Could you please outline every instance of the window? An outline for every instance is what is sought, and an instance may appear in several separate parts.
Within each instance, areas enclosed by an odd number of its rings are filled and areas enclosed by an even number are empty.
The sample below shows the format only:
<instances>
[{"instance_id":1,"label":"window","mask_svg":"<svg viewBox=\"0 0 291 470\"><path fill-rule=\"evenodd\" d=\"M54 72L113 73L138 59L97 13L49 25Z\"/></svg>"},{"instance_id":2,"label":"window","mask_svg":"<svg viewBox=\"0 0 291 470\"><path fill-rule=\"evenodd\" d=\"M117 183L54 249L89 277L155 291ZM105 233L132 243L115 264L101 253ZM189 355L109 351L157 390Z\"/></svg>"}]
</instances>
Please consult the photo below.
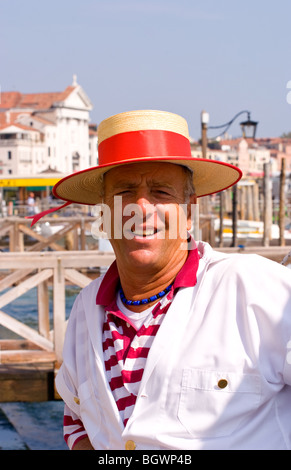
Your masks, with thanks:
<instances>
[{"instance_id":1,"label":"window","mask_svg":"<svg viewBox=\"0 0 291 470\"><path fill-rule=\"evenodd\" d=\"M11 160L12 158L12 151L8 150L8 160Z\"/></svg>"}]
</instances>

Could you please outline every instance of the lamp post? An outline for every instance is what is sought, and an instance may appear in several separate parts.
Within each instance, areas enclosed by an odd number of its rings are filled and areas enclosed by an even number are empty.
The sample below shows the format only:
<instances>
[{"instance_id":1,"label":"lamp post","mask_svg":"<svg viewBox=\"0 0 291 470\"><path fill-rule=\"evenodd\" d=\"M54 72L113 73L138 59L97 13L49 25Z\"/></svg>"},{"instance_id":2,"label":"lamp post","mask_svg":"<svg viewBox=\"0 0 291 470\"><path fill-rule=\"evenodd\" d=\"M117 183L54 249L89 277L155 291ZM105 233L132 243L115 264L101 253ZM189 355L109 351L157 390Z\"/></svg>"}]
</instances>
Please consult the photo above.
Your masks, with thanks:
<instances>
[{"instance_id":1,"label":"lamp post","mask_svg":"<svg viewBox=\"0 0 291 470\"><path fill-rule=\"evenodd\" d=\"M240 124L242 131L243 137L249 137L255 139L257 124L258 126L258 122L250 120L250 111L244 110L238 113L228 122L224 124L216 126L208 126L208 129L223 129L223 130L220 134L215 137L216 138L224 134L237 118L241 115L247 113L247 120L240 123ZM248 136L247 135L247 130L252 132L252 135Z\"/></svg>"},{"instance_id":2,"label":"lamp post","mask_svg":"<svg viewBox=\"0 0 291 470\"><path fill-rule=\"evenodd\" d=\"M207 129L224 129L221 133L214 138L216 138L220 136L225 133L235 120L242 114L247 113L247 120L240 123L241 128L243 137L246 138L248 137L248 131L252 132L251 138L255 139L258 122L251 120L249 111L243 110L238 113L228 122L224 124L217 126L208 126L209 118L209 114L205 111L201 111L201 126L202 148L202 157L206 159L207 145ZM232 220L233 236L232 245L234 248L237 244L237 187L235 184L233 187L232 214ZM221 209L220 225L221 223L220 232L221 239L219 244L222 244L222 232L223 234L222 226L223 218ZM220 192L220 204L222 207L222 195Z\"/></svg>"},{"instance_id":3,"label":"lamp post","mask_svg":"<svg viewBox=\"0 0 291 470\"><path fill-rule=\"evenodd\" d=\"M209 119L209 115L206 111L202 111L201 114L201 127L202 147L202 158L206 158L207 154L207 130Z\"/></svg>"}]
</instances>

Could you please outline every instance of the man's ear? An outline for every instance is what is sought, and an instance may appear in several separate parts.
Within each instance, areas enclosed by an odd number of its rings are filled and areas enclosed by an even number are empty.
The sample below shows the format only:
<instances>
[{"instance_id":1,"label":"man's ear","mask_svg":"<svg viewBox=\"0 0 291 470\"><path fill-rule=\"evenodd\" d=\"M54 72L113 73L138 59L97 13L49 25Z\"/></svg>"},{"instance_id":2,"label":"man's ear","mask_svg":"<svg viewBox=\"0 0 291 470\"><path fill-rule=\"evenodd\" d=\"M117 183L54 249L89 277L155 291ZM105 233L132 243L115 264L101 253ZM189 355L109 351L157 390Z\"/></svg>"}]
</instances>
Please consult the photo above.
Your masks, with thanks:
<instances>
[{"instance_id":1,"label":"man's ear","mask_svg":"<svg viewBox=\"0 0 291 470\"><path fill-rule=\"evenodd\" d=\"M194 194L190 196L189 202L187 206L187 230L189 231L191 228L192 224L192 220L191 216L192 214L191 207L193 204L197 204L197 198L196 194Z\"/></svg>"}]
</instances>

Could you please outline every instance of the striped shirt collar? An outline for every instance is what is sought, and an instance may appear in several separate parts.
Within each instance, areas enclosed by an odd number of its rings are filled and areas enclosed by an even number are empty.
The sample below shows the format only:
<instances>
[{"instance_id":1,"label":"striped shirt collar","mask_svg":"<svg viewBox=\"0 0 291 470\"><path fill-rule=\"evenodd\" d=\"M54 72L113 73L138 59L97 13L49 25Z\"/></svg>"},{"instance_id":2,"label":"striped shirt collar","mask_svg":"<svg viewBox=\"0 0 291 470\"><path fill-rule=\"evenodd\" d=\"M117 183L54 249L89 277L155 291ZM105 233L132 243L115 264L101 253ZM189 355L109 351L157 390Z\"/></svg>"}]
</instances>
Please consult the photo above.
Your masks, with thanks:
<instances>
[{"instance_id":1,"label":"striped shirt collar","mask_svg":"<svg viewBox=\"0 0 291 470\"><path fill-rule=\"evenodd\" d=\"M104 277L102 281L96 297L96 305L102 305L107 308L115 300L116 296L116 292L119 285L119 275L117 267L116 261L114 261L109 268ZM188 251L188 256L183 266L177 275L174 282L173 288L175 290L181 287L191 287L195 285L197 281L197 273L199 262L199 256L197 247Z\"/></svg>"}]
</instances>

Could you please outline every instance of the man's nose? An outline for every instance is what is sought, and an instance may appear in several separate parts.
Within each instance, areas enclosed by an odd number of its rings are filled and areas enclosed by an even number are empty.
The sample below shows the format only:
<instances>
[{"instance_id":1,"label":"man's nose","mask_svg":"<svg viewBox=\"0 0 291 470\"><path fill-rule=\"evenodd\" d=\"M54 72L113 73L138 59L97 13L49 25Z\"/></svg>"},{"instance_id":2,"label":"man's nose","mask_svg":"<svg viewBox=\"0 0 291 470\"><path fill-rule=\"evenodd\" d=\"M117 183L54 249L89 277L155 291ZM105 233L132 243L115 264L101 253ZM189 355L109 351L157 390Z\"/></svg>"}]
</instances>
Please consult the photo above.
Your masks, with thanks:
<instances>
[{"instance_id":1,"label":"man's nose","mask_svg":"<svg viewBox=\"0 0 291 470\"><path fill-rule=\"evenodd\" d=\"M137 204L142 208L144 208L146 205L151 204L151 197L148 191L144 189L140 189L136 194L136 204Z\"/></svg>"},{"instance_id":2,"label":"man's nose","mask_svg":"<svg viewBox=\"0 0 291 470\"><path fill-rule=\"evenodd\" d=\"M141 192L136 195L136 203L141 211L142 211L143 216L149 217L150 216L155 212L155 207L151 197L149 193L145 192Z\"/></svg>"}]
</instances>

